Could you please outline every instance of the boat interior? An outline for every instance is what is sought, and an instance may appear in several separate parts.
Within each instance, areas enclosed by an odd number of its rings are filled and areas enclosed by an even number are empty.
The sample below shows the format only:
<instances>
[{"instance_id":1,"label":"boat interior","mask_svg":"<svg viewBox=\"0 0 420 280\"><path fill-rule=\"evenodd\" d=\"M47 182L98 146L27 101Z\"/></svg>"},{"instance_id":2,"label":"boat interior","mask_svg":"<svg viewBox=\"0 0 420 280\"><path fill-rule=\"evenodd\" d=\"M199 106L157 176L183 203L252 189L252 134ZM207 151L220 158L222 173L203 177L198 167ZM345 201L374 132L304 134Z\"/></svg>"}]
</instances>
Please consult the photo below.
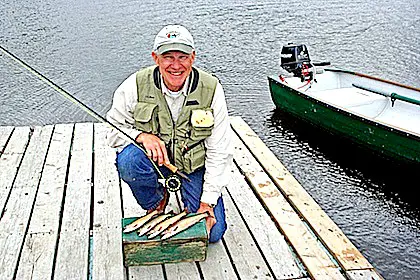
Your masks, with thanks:
<instances>
[{"instance_id":1,"label":"boat interior","mask_svg":"<svg viewBox=\"0 0 420 280\"><path fill-rule=\"evenodd\" d=\"M401 130L420 136L420 105L414 104L400 100L392 101L388 95L394 93L415 99L420 100L420 92L415 90L388 83L383 81L355 75L351 73L327 70L320 73L315 76L316 81L309 84L305 82L302 83L300 78L295 77L287 78L287 85L305 94L330 105L374 121L383 123Z\"/></svg>"}]
</instances>

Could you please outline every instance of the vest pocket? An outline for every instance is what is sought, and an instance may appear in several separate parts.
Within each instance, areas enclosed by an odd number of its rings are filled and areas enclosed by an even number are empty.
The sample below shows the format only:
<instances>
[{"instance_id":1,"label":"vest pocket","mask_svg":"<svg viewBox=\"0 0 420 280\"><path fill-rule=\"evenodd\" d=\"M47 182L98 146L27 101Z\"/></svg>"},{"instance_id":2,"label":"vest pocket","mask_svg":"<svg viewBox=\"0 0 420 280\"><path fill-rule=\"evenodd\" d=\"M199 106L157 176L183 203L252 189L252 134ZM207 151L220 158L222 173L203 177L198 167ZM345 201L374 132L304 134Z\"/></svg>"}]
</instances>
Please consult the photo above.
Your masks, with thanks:
<instances>
[{"instance_id":1,"label":"vest pocket","mask_svg":"<svg viewBox=\"0 0 420 280\"><path fill-rule=\"evenodd\" d=\"M214 119L213 112L211 108L203 108L205 109L200 109L192 110L191 117L191 121L192 129L190 138L194 141L198 141L203 139L211 135L212 129L214 126Z\"/></svg>"},{"instance_id":2,"label":"vest pocket","mask_svg":"<svg viewBox=\"0 0 420 280\"><path fill-rule=\"evenodd\" d=\"M183 158L184 160L184 171L188 174L198 169L199 168L204 166L205 162L205 150L204 143L200 143L200 144L196 146L185 154Z\"/></svg>"},{"instance_id":3,"label":"vest pocket","mask_svg":"<svg viewBox=\"0 0 420 280\"><path fill-rule=\"evenodd\" d=\"M138 102L135 107L133 116L135 120L136 123L136 127L143 132L157 134L158 130L158 122L156 118L156 112L157 104L154 104L142 102Z\"/></svg>"},{"instance_id":4,"label":"vest pocket","mask_svg":"<svg viewBox=\"0 0 420 280\"><path fill-rule=\"evenodd\" d=\"M206 138L212 134L212 127L210 128L193 128L191 132L191 136L190 137L192 141L198 141L202 140Z\"/></svg>"},{"instance_id":5,"label":"vest pocket","mask_svg":"<svg viewBox=\"0 0 420 280\"><path fill-rule=\"evenodd\" d=\"M204 108L202 109L198 109L192 110L191 117L191 123L193 127L200 128L206 128L213 127L214 125L214 121L213 110L210 108Z\"/></svg>"}]
</instances>

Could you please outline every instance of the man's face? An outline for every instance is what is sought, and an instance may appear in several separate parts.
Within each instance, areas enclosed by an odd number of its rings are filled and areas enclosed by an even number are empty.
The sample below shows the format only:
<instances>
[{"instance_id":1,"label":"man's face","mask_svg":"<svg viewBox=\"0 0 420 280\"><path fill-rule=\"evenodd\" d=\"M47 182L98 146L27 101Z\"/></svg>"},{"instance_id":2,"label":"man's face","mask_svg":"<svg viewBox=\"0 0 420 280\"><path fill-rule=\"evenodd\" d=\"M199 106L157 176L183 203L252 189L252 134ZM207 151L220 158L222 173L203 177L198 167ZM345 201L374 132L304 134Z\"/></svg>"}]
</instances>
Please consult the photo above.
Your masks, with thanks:
<instances>
[{"instance_id":1,"label":"man's face","mask_svg":"<svg viewBox=\"0 0 420 280\"><path fill-rule=\"evenodd\" d=\"M155 62L158 66L164 82L167 88L172 91L177 91L181 90L183 86L185 81L190 74L192 70L192 66L195 58L195 52L188 54L178 51L170 51L159 55L153 52L152 56Z\"/></svg>"}]
</instances>

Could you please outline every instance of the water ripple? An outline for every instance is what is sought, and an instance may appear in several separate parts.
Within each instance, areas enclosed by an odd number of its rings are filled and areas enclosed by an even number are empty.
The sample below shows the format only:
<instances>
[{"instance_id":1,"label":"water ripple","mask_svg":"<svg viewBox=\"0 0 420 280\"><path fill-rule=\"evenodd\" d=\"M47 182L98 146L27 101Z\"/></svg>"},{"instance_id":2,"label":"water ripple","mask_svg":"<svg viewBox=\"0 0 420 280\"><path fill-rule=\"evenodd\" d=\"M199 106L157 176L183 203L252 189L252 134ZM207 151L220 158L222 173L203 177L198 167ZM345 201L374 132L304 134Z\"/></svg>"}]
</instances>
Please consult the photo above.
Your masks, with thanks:
<instances>
[{"instance_id":1,"label":"water ripple","mask_svg":"<svg viewBox=\"0 0 420 280\"><path fill-rule=\"evenodd\" d=\"M290 42L306 43L314 61L331 61L334 66L376 76L419 87L420 43L420 5L418 0L344 1L307 0L303 9L300 2L281 0L184 1L181 6L177 1L124 1L120 0L90 1L23 1L11 0L3 2L0 11L0 44L13 52L52 80L104 116L109 107L113 91L129 75L141 67L152 64L151 51L155 34L166 24L179 23L188 26L195 38L197 55L196 65L215 74L224 86L230 114L241 116L261 138L320 205L327 212L386 279L410 279L420 275L420 255L417 249L420 231L419 207L410 190L411 183L419 181L403 168L390 167L368 159L365 152L324 134L276 111L268 90L267 75L279 73L279 51L282 45ZM93 120L86 113L14 65L8 58L0 54L0 125L32 125ZM379 171L372 170L373 165L380 165Z\"/></svg>"}]
</instances>

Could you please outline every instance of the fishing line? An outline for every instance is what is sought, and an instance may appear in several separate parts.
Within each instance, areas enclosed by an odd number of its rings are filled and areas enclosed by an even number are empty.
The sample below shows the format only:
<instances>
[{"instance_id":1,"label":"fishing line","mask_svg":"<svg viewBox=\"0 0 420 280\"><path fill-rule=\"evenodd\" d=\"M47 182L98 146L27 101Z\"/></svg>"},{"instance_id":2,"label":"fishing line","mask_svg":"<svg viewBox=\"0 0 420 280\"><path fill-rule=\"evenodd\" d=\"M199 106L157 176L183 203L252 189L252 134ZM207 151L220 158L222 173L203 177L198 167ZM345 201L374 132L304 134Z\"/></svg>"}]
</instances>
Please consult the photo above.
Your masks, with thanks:
<instances>
[{"instance_id":1,"label":"fishing line","mask_svg":"<svg viewBox=\"0 0 420 280\"><path fill-rule=\"evenodd\" d=\"M144 148L125 132L107 120L74 96L59 86L42 74L35 69L0 45L0 50L10 58L19 64L24 68L37 77L42 81L59 93L67 99L78 106L84 111L94 118L102 123L106 123L114 129L115 129L144 153L147 155L147 153ZM165 166L173 172L185 179L189 181L191 180L184 174L178 170L178 168L171 164L165 164ZM156 164L153 160L149 158L154 168L162 179L168 180L173 183L174 178L170 176L166 179ZM174 192L175 188L170 188L167 186L169 182L166 182L166 187Z\"/></svg>"}]
</instances>

